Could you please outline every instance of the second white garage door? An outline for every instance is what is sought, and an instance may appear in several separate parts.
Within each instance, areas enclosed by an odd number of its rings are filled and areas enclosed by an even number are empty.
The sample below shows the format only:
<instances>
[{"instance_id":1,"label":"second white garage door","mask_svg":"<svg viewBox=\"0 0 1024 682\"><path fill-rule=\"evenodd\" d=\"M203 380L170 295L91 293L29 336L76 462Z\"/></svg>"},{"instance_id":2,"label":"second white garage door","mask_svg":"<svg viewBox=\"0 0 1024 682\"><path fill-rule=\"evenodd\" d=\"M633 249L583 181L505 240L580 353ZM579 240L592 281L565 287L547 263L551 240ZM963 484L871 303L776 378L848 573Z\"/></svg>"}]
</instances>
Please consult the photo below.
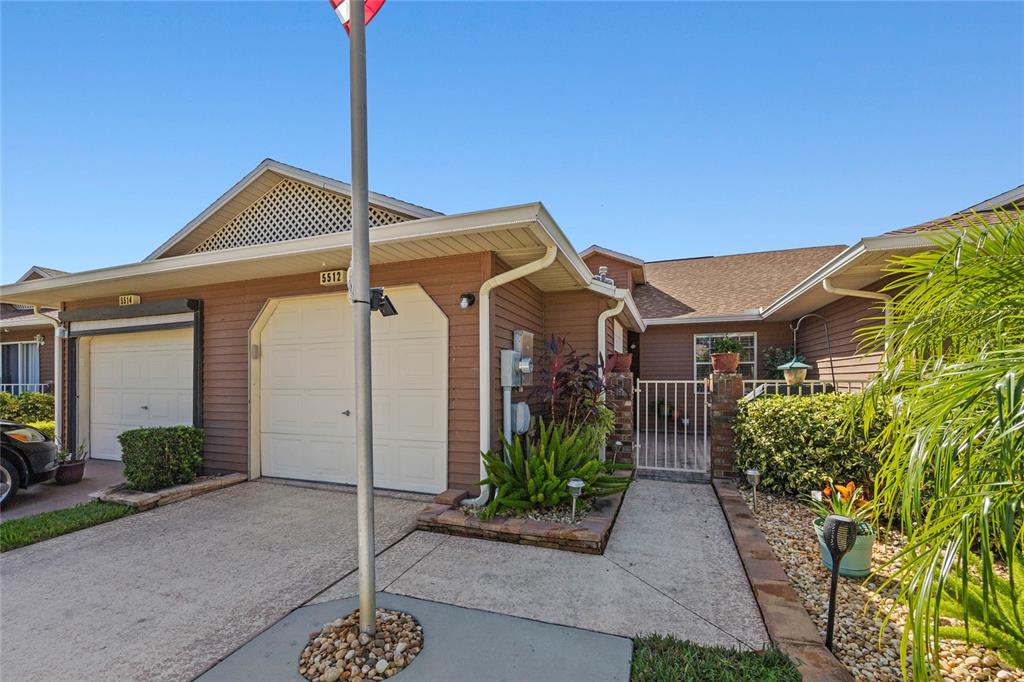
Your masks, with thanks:
<instances>
[{"instance_id":1,"label":"second white garage door","mask_svg":"<svg viewBox=\"0 0 1024 682\"><path fill-rule=\"evenodd\" d=\"M344 292L332 295L287 299L278 303L260 336L260 445L261 467L263 476L346 483L355 483L353 354L350 305ZM374 474L377 487L432 493L442 492L447 486L447 318L419 286L387 289L400 314L387 318L373 314Z\"/></svg>"},{"instance_id":2,"label":"second white garage door","mask_svg":"<svg viewBox=\"0 0 1024 682\"><path fill-rule=\"evenodd\" d=\"M193 424L193 330L189 328L146 332L93 336L90 342L90 455L100 459L121 459L121 449L117 437L122 431L142 427Z\"/></svg>"}]
</instances>

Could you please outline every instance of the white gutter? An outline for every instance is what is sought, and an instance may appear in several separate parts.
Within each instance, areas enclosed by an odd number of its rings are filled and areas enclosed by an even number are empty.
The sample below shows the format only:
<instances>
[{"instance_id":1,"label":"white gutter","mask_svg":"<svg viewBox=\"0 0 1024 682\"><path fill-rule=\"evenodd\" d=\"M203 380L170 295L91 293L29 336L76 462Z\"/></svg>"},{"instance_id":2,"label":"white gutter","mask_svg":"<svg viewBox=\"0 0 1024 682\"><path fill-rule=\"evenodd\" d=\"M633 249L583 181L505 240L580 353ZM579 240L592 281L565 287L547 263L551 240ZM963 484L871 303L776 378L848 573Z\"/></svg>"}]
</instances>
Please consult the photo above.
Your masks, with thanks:
<instances>
[{"instance_id":1,"label":"white gutter","mask_svg":"<svg viewBox=\"0 0 1024 682\"><path fill-rule=\"evenodd\" d=\"M598 368L598 373L599 377L603 377L604 373L603 366L607 359L606 348L607 335L606 332L606 327L608 319L617 315L625 308L625 302L624 298L620 298L614 306L600 313L597 323L597 332L598 334L597 343L599 363Z\"/></svg>"},{"instance_id":2,"label":"white gutter","mask_svg":"<svg viewBox=\"0 0 1024 682\"><path fill-rule=\"evenodd\" d=\"M892 299L891 295L882 292L848 289L834 286L829 277L825 277L822 281L822 286L825 291L833 295L863 298L881 301L884 303L883 307L884 321L888 325L890 313L888 303Z\"/></svg>"},{"instance_id":3,"label":"white gutter","mask_svg":"<svg viewBox=\"0 0 1024 682\"><path fill-rule=\"evenodd\" d=\"M479 309L479 391L480 450L482 454L491 449L491 355L490 292L496 288L544 269L551 265L555 259L559 249L555 246L548 246L545 255L541 258L495 276L485 281L481 286L477 302ZM463 501L465 505L481 505L487 502L490 495L490 486L482 483L479 497ZM481 480L487 476L482 456L480 462Z\"/></svg>"},{"instance_id":4,"label":"white gutter","mask_svg":"<svg viewBox=\"0 0 1024 682\"><path fill-rule=\"evenodd\" d=\"M644 319L645 326L680 325L714 323L739 322L757 322L763 319L761 313L751 313L749 314L723 315L697 316L672 318L648 318Z\"/></svg>"},{"instance_id":5,"label":"white gutter","mask_svg":"<svg viewBox=\"0 0 1024 682\"><path fill-rule=\"evenodd\" d=\"M55 425L54 432L56 440L62 439L63 413L63 370L62 365L63 355L61 344L60 323L55 319L42 313L39 306L33 306L33 315L37 318L46 322L52 326L54 330L54 416Z\"/></svg>"}]
</instances>

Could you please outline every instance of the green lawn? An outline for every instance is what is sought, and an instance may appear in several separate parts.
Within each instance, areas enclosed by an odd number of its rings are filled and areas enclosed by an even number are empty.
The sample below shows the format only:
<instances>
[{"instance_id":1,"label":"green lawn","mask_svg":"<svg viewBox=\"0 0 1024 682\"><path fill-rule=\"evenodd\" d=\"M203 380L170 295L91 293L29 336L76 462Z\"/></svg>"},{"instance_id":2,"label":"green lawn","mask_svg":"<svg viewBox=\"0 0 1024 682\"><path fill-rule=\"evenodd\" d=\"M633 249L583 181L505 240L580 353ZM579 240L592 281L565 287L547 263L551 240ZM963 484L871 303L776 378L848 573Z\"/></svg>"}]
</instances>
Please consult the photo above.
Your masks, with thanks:
<instances>
[{"instance_id":1,"label":"green lawn","mask_svg":"<svg viewBox=\"0 0 1024 682\"><path fill-rule=\"evenodd\" d=\"M635 638L631 682L798 682L802 678L794 664L788 657L776 650L761 652L741 652L724 648L699 646L661 635L645 635Z\"/></svg>"},{"instance_id":2,"label":"green lawn","mask_svg":"<svg viewBox=\"0 0 1024 682\"><path fill-rule=\"evenodd\" d=\"M74 507L11 520L0 523L0 552L6 551L103 523L134 513L134 509L126 506L98 501L92 501Z\"/></svg>"}]
</instances>

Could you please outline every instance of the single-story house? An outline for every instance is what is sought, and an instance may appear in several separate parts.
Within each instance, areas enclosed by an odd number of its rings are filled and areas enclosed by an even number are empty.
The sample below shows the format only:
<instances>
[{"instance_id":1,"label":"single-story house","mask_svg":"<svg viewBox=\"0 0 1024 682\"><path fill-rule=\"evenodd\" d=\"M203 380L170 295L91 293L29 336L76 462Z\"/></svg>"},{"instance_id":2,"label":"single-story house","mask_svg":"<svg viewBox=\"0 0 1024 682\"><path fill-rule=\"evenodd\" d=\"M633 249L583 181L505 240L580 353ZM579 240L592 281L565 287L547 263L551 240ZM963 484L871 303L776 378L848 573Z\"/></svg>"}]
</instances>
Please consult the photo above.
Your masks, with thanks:
<instances>
[{"instance_id":1,"label":"single-story house","mask_svg":"<svg viewBox=\"0 0 1024 682\"><path fill-rule=\"evenodd\" d=\"M373 372L376 482L379 487L434 493L450 488L474 489L481 476L480 449L495 448L500 417L499 355L520 328L539 337L565 336L578 351L603 360L611 351L633 351L635 374L642 379L694 380L707 373L706 347L717 334L738 335L745 346L741 368L752 380L764 376L759 355L766 346L792 347L791 322L812 311L829 319L833 363L838 377L866 377L875 359L857 355L851 329L880 302L875 292L885 260L896 251L926 247L929 240L918 231L865 239L853 247L833 246L649 263L597 245L578 253L540 202L449 216L381 194L370 194L371 284L385 288L400 314L373 318ZM0 298L13 304L57 309L65 386L58 427L68 443L88 440L93 457L120 458L117 434L137 426L191 423L205 428L205 471L347 483L355 481L351 326L344 280L351 252L350 185L267 159L139 263L27 280L3 287ZM797 345L822 374L832 367L815 317L800 326Z\"/></svg>"}]
</instances>

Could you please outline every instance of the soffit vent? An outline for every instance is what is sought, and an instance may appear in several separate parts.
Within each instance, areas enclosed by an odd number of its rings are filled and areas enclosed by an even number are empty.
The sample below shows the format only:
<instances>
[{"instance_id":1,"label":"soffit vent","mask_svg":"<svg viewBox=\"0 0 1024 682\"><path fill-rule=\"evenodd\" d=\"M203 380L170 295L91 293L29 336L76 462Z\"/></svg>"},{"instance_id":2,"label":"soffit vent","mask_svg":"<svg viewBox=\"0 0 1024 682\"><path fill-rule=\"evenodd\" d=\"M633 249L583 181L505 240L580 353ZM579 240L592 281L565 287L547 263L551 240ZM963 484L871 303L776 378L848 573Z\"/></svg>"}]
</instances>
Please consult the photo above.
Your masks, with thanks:
<instances>
[{"instance_id":1,"label":"soffit vent","mask_svg":"<svg viewBox=\"0 0 1024 682\"><path fill-rule=\"evenodd\" d=\"M193 249L191 253L198 253L298 239L351 230L351 202L349 198L286 178L276 185L258 200ZM409 218L370 205L369 220L371 227L406 222Z\"/></svg>"}]
</instances>

